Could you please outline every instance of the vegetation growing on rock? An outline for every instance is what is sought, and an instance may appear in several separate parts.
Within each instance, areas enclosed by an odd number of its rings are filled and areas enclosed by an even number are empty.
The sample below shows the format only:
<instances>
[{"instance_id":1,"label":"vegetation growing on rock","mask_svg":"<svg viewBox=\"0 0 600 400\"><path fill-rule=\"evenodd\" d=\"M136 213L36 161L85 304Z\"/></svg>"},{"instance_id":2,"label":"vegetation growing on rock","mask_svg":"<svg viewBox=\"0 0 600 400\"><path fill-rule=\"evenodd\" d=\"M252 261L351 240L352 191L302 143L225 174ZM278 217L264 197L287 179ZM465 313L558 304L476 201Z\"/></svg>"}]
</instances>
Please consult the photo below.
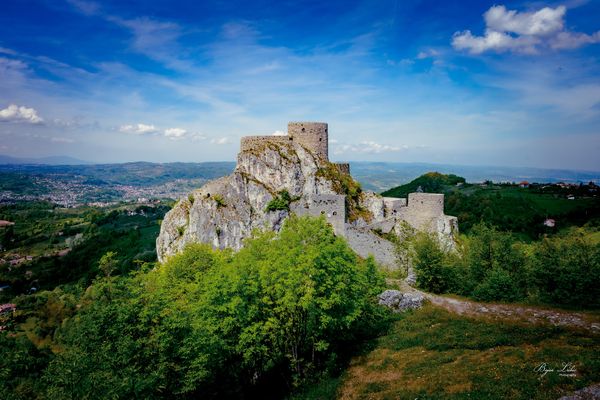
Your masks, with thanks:
<instances>
[{"instance_id":1,"label":"vegetation growing on rock","mask_svg":"<svg viewBox=\"0 0 600 400\"><path fill-rule=\"evenodd\" d=\"M294 201L287 190L281 190L279 194L272 199L267 205L265 211L270 212L270 211L283 210L289 211L290 202Z\"/></svg>"},{"instance_id":2,"label":"vegetation growing on rock","mask_svg":"<svg viewBox=\"0 0 600 400\"><path fill-rule=\"evenodd\" d=\"M346 195L346 213L349 222L353 222L361 218L368 222L370 222L373 218L372 213L360 206L360 201L362 194L362 189L360 183L356 181L348 174L341 172L333 163L327 162L323 162L321 167L317 170L317 176L323 178L332 183L333 189L336 193Z\"/></svg>"},{"instance_id":3,"label":"vegetation growing on rock","mask_svg":"<svg viewBox=\"0 0 600 400\"><path fill-rule=\"evenodd\" d=\"M216 194L212 196L212 197L216 204L218 209L219 208L226 207L227 205L222 195L218 194Z\"/></svg>"}]
</instances>

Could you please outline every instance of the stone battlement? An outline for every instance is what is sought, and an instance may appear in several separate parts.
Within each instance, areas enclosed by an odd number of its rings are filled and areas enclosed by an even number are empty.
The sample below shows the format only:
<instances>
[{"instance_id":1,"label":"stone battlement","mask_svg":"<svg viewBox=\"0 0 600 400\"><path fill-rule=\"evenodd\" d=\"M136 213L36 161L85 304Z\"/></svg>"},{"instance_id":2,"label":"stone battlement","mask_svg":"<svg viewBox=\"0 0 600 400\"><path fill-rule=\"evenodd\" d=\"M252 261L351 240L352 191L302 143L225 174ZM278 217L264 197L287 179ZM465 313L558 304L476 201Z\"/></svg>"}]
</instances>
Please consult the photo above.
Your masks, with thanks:
<instances>
[{"instance_id":1,"label":"stone battlement","mask_svg":"<svg viewBox=\"0 0 600 400\"><path fill-rule=\"evenodd\" d=\"M282 136L249 136L241 138L241 151L249 151L261 148L270 143L297 143L303 146L310 151L316 156L328 162L328 124L319 122L288 122L288 135Z\"/></svg>"},{"instance_id":2,"label":"stone battlement","mask_svg":"<svg viewBox=\"0 0 600 400\"><path fill-rule=\"evenodd\" d=\"M247 136L241 138L240 150L241 152L257 150L261 150L266 144L271 143L283 144L284 143L291 143L293 139L289 136L275 136L271 135L269 136Z\"/></svg>"},{"instance_id":3,"label":"stone battlement","mask_svg":"<svg viewBox=\"0 0 600 400\"><path fill-rule=\"evenodd\" d=\"M408 198L408 207L417 213L428 216L435 217L440 216L444 214L444 194L430 193L409 193Z\"/></svg>"},{"instance_id":4,"label":"stone battlement","mask_svg":"<svg viewBox=\"0 0 600 400\"><path fill-rule=\"evenodd\" d=\"M346 174L350 174L350 167L349 163L333 163L332 165L341 173Z\"/></svg>"}]
</instances>

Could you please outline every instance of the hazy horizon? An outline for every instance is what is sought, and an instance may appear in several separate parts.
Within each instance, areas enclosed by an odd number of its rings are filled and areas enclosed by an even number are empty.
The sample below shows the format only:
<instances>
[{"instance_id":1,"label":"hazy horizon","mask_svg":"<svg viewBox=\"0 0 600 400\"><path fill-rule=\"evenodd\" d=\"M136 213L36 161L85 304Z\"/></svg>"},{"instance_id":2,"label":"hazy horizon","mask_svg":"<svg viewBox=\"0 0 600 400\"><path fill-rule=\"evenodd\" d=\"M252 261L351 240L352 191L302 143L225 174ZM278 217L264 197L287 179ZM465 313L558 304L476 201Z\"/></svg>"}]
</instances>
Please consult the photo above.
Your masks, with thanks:
<instances>
[{"instance_id":1,"label":"hazy horizon","mask_svg":"<svg viewBox=\"0 0 600 400\"><path fill-rule=\"evenodd\" d=\"M33 159L61 154L101 164L143 159L152 162L194 162L235 160L242 135L285 133L288 120L329 122L331 160L339 161L418 162L477 166L481 165L587 171L600 171L600 22L600 2L580 0L534 2L516 1L383 1L277 2L177 2L157 0L141 4L115 1L61 0L33 0L25 2L7 1L0 16L0 154Z\"/></svg>"},{"instance_id":2,"label":"hazy horizon","mask_svg":"<svg viewBox=\"0 0 600 400\"><path fill-rule=\"evenodd\" d=\"M5 154L0 154L0 166L15 165L66 166L91 165L127 164L136 163L149 163L160 164L183 163L199 164L206 163L227 163L236 164L236 159L224 159L185 161L180 160L164 161L155 161L140 159L135 159L112 162L85 160L66 155L53 155L41 157L24 157L22 158L9 156ZM516 171L523 170L523 172L528 170L553 171L566 171L593 174L599 174L595 180L600 180L600 170L573 169L565 168L554 168L536 167L501 165L483 164L436 163L434 162L424 162L416 161L412 162L396 161L378 161L338 159L331 161L340 162L348 162L356 165L360 164L375 165L379 164L384 165L426 166L443 168L447 167L466 168L486 168L491 169L496 168L507 169ZM14 159L17 163L4 162L4 157L8 157ZM55 160L59 163L54 164L50 163L44 163L43 160ZM78 163L67 163L66 160L72 160ZM453 173L451 170L444 173Z\"/></svg>"}]
</instances>

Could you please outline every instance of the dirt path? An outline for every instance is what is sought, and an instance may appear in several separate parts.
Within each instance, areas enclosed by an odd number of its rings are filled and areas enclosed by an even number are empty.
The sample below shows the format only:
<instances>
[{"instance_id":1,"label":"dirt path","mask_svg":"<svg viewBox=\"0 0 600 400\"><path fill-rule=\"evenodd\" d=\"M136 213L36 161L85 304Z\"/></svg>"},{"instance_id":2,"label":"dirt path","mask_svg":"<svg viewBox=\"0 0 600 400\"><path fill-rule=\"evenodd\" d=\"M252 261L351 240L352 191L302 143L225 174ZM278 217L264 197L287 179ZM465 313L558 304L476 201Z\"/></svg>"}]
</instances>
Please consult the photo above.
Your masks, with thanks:
<instances>
[{"instance_id":1,"label":"dirt path","mask_svg":"<svg viewBox=\"0 0 600 400\"><path fill-rule=\"evenodd\" d=\"M477 316L482 316L494 319L503 319L526 322L535 324L540 323L550 324L556 326L577 328L596 333L600 333L600 316L581 312L573 312L512 304L479 303L474 301L453 298L445 296L432 294L420 291L403 282L401 284L401 290L421 293L426 298L433 304L437 305L449 311L460 315Z\"/></svg>"}]
</instances>

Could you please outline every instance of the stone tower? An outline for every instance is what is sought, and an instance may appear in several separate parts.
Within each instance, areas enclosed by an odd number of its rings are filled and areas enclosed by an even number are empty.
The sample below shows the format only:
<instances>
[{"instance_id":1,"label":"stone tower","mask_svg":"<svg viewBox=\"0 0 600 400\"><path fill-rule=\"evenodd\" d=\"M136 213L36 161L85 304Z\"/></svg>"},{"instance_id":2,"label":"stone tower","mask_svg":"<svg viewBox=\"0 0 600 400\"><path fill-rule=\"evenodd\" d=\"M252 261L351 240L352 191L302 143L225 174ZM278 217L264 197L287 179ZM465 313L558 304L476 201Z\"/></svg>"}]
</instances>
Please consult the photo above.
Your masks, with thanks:
<instances>
[{"instance_id":1,"label":"stone tower","mask_svg":"<svg viewBox=\"0 0 600 400\"><path fill-rule=\"evenodd\" d=\"M288 122L288 135L295 141L311 151L318 157L328 161L328 124L319 122Z\"/></svg>"}]
</instances>

